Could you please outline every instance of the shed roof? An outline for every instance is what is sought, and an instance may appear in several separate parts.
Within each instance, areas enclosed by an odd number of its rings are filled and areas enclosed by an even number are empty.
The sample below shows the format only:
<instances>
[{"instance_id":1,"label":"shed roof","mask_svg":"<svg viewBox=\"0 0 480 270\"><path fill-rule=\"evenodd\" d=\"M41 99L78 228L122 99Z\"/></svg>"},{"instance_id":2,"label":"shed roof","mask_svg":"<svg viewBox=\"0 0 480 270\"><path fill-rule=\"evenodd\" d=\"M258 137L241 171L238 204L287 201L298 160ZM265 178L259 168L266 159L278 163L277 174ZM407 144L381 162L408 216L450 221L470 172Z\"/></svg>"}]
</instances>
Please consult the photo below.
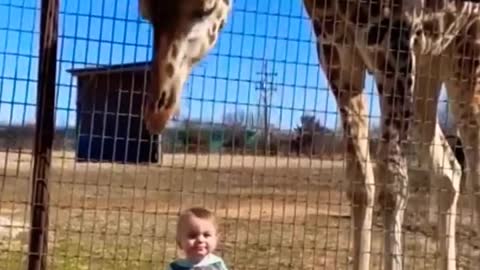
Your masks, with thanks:
<instances>
[{"instance_id":1,"label":"shed roof","mask_svg":"<svg viewBox=\"0 0 480 270\"><path fill-rule=\"evenodd\" d=\"M148 71L151 63L149 60L145 62L137 62L120 64L108 65L102 65L94 67L89 67L72 69L68 69L67 72L68 72L75 76L92 75L96 75L110 73L108 74L126 72Z\"/></svg>"}]
</instances>

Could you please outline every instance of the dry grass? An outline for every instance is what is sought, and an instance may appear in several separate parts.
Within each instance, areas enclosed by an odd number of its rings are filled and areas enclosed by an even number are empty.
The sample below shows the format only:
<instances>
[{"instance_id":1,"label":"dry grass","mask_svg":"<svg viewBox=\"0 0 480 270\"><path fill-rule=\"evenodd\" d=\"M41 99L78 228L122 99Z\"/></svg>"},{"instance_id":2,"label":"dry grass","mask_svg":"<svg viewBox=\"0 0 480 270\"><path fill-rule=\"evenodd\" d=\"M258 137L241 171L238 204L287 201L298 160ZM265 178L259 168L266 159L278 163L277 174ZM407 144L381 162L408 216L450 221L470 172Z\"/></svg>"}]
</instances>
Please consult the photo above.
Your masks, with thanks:
<instances>
[{"instance_id":1,"label":"dry grass","mask_svg":"<svg viewBox=\"0 0 480 270\"><path fill-rule=\"evenodd\" d=\"M349 202L345 196L346 185L342 161L308 160L310 159L227 156L164 155L162 165L138 166L101 163L75 163L71 154L54 153L50 195L50 269L160 269L177 254L174 238L175 215L183 208L197 203L215 209L221 219L222 243L220 250L231 269L347 269L350 264L351 247ZM0 153L0 216L14 220L19 224L28 224L29 179L31 167L30 153ZM420 191L412 193L405 224L406 269L435 269L437 248L432 226L426 223L427 202ZM21 232L12 237L4 233L0 245L0 269L23 269L28 233ZM473 234L464 223L470 220L464 218L459 221L459 264L467 269L474 269L470 261L471 253L480 241L470 238ZM373 259L374 269L380 269L382 255L382 219L377 216L375 222ZM9 226L0 224L5 229Z\"/></svg>"}]
</instances>

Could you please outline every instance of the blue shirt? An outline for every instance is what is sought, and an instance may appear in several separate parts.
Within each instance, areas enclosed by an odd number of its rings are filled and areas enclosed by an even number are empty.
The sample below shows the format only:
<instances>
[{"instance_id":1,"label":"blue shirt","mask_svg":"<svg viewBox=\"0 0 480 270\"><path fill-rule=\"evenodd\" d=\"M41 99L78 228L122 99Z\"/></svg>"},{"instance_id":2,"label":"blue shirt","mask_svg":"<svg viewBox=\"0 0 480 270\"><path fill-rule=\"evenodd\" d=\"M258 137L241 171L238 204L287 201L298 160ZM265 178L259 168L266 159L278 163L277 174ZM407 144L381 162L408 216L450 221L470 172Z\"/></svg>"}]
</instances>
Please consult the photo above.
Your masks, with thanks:
<instances>
[{"instance_id":1,"label":"blue shirt","mask_svg":"<svg viewBox=\"0 0 480 270\"><path fill-rule=\"evenodd\" d=\"M228 270L222 258L219 257L213 254L208 254L210 255L205 256L201 261L196 264L193 264L189 261L185 259L178 259L173 262L169 264L168 270Z\"/></svg>"}]
</instances>

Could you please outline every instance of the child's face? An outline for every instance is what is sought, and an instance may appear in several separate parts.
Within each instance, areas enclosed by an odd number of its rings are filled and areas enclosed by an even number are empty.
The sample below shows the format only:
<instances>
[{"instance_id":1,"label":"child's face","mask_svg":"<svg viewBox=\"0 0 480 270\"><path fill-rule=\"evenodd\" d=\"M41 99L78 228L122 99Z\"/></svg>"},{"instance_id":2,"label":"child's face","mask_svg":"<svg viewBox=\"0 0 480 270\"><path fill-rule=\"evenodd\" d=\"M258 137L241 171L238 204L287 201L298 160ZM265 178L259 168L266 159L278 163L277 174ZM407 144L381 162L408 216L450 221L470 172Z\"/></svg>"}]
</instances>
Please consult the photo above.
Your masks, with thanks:
<instances>
[{"instance_id":1,"label":"child's face","mask_svg":"<svg viewBox=\"0 0 480 270\"><path fill-rule=\"evenodd\" d=\"M215 250L217 243L217 234L216 229L214 225L210 220L202 219L192 216L190 216L184 220L180 225L179 244L180 248L184 251L187 258L188 259L194 262L198 262L204 257Z\"/></svg>"}]
</instances>

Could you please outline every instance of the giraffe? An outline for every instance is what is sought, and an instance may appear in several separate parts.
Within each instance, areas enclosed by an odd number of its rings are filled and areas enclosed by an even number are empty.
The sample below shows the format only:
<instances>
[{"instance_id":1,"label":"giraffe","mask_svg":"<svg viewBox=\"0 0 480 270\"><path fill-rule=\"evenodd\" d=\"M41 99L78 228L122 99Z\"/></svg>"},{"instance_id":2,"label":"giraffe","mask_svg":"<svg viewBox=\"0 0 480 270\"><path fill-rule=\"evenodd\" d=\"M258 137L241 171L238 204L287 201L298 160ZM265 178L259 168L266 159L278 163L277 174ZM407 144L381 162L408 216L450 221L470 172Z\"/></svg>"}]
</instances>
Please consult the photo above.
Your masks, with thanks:
<instances>
[{"instance_id":1,"label":"giraffe","mask_svg":"<svg viewBox=\"0 0 480 270\"><path fill-rule=\"evenodd\" d=\"M374 204L375 186L372 164L368 151L368 120L362 95L364 79L367 71L375 77L380 98L382 136L379 151L379 199L384 216L385 235L384 242L384 257L385 269L403 269L403 264L401 231L408 197L408 180L406 155L404 146L408 141L410 134L421 163L431 172L430 181L436 190L441 189L445 191L437 195L440 215L438 229L441 256L440 269L456 269L455 230L456 213L461 173L461 169L437 121L436 110L442 82L448 82L451 77L460 71L460 67L447 70L445 65L447 60L439 54L448 52L456 56L462 56L459 47L463 40L455 35L468 28L465 17L458 16L462 7L450 2L431 1L424 3L420 1L355 1L328 1L303 0L317 40L317 51L320 63L326 75L338 104L342 118L347 144L347 169L351 183L350 198L353 204L354 238L354 269L368 269L370 261L372 212ZM450 98L458 87L450 83L447 90ZM454 63L454 56L449 61Z\"/></svg>"},{"instance_id":2,"label":"giraffe","mask_svg":"<svg viewBox=\"0 0 480 270\"><path fill-rule=\"evenodd\" d=\"M415 142L415 149L424 167L429 170L431 184L443 191L437 193L440 216L438 229L440 246L440 269L456 270L455 224L461 169L437 121L436 110L441 84L445 83L452 111L458 121L469 170L468 177L474 192L480 192L480 85L475 85L479 62L480 45L476 41L480 34L480 24L477 7L471 2L452 0L384 0L372 1L334 0L302 0L311 23L316 40L319 63L327 77L332 92L336 99L342 119L347 149L347 176L350 182L349 197L352 203L354 270L365 270L370 268L371 234L374 202L377 195L383 212L386 231L384 239L384 263L387 270L403 269L403 250L401 232L408 195L408 179L405 143ZM154 35L154 52L151 69L152 81L145 106L144 120L150 133L161 133L178 105L183 85L193 66L213 48L231 11L232 0L167 0L163 1L139 0L142 16L152 24ZM375 183L374 171L368 145L368 121L363 94L365 72L374 75L380 97L382 139L379 151L379 183ZM480 212L480 195L475 200L476 212ZM376 184L380 190L376 195Z\"/></svg>"}]
</instances>

